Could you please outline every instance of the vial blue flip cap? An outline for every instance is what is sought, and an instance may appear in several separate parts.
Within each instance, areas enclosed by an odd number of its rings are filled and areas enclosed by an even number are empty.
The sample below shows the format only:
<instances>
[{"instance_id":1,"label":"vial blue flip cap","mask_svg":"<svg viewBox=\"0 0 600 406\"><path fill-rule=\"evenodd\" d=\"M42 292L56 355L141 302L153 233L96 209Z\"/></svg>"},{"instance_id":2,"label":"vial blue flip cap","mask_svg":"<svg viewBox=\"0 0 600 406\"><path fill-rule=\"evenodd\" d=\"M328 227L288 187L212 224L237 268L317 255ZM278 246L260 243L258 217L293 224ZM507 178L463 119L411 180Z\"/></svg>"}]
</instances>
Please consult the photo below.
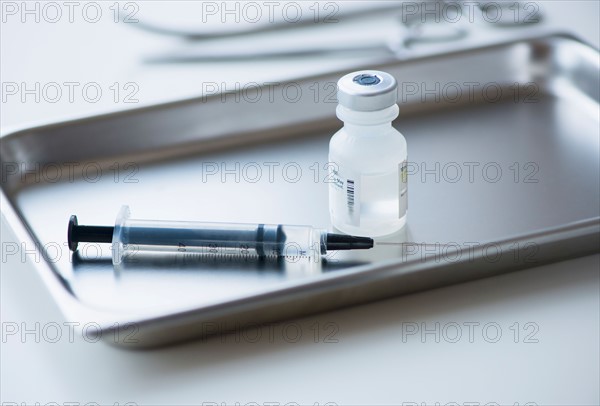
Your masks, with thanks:
<instances>
[{"instance_id":1,"label":"vial blue flip cap","mask_svg":"<svg viewBox=\"0 0 600 406\"><path fill-rule=\"evenodd\" d=\"M375 111L384 109L394 105L397 101L397 81L393 76L385 72L373 70L364 70L350 73L342 77L338 82L338 88L337 95L339 104L349 109L356 111Z\"/></svg>"}]
</instances>

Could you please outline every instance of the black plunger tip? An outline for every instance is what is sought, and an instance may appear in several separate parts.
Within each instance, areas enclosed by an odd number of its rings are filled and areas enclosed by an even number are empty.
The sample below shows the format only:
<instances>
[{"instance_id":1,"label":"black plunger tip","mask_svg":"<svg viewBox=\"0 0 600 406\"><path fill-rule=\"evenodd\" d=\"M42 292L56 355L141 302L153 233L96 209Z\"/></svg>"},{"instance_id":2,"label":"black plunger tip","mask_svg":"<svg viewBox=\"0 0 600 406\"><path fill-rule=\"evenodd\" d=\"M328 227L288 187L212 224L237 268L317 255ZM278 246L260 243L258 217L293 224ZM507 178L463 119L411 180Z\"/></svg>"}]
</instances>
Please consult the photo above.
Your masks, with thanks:
<instances>
[{"instance_id":1,"label":"black plunger tip","mask_svg":"<svg viewBox=\"0 0 600 406\"><path fill-rule=\"evenodd\" d=\"M372 238L347 235L331 233L327 233L327 239L326 246L327 250L342 250L365 249L369 249L374 246L374 242Z\"/></svg>"},{"instance_id":2,"label":"black plunger tip","mask_svg":"<svg viewBox=\"0 0 600 406\"><path fill-rule=\"evenodd\" d=\"M73 232L74 227L78 226L78 220L76 215L71 215L69 220L68 229L68 245L71 251L77 251L78 241L73 239L74 231Z\"/></svg>"}]
</instances>

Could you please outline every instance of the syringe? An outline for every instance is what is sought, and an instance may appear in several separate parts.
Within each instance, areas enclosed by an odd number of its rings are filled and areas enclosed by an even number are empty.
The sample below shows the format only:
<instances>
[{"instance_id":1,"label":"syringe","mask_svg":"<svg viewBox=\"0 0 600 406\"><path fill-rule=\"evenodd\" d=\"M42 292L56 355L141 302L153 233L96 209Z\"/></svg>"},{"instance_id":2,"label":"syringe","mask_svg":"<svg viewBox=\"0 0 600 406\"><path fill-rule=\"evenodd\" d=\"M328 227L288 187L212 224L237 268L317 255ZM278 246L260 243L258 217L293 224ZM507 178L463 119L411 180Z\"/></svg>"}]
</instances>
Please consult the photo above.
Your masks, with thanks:
<instances>
[{"instance_id":1,"label":"syringe","mask_svg":"<svg viewBox=\"0 0 600 406\"><path fill-rule=\"evenodd\" d=\"M129 207L123 206L118 215L114 226L89 226L79 225L76 215L70 217L68 228L68 243L71 250L76 251L79 242L112 243L112 259L114 265L119 265L126 256L136 252L191 253L214 255L229 255L265 257L302 257L313 258L324 254L329 250L341 250L368 249L373 247L373 239L333 233L307 226L260 224L214 223L208 222L147 220L131 219Z\"/></svg>"}]
</instances>

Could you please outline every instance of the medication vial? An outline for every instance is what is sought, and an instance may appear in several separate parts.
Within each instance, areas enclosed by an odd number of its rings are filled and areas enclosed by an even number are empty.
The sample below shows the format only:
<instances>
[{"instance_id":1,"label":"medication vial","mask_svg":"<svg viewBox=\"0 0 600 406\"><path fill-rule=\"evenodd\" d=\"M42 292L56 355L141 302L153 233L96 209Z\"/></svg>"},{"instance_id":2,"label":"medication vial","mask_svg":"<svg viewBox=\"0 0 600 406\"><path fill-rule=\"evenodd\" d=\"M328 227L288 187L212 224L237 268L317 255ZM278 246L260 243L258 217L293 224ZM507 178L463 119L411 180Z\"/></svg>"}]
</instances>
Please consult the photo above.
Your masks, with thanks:
<instances>
[{"instance_id":1,"label":"medication vial","mask_svg":"<svg viewBox=\"0 0 600 406\"><path fill-rule=\"evenodd\" d=\"M391 122L398 116L399 110L397 103L397 83L394 77L387 73L379 71L359 71L343 76L338 83L338 104L336 112L338 118L344 122L344 126L331 139L329 149L330 174L329 195L329 205L332 225L339 230L349 234L373 237L388 235L400 230L406 224L407 204L407 143L402 134L392 127Z\"/></svg>"}]
</instances>

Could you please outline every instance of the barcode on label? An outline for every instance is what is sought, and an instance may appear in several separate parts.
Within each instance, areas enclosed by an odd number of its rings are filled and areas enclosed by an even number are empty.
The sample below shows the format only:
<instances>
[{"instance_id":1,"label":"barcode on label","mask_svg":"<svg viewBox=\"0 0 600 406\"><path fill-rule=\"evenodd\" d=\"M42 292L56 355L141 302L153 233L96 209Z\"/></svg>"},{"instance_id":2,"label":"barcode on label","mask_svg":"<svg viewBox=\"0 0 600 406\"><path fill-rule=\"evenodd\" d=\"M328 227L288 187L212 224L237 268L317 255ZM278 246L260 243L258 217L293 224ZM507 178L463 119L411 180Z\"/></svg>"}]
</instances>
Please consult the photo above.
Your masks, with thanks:
<instances>
[{"instance_id":1,"label":"barcode on label","mask_svg":"<svg viewBox=\"0 0 600 406\"><path fill-rule=\"evenodd\" d=\"M347 203L350 213L352 213L354 209L355 197L355 188L354 181L352 180L347 180L347 191L346 189L347 195Z\"/></svg>"}]
</instances>

